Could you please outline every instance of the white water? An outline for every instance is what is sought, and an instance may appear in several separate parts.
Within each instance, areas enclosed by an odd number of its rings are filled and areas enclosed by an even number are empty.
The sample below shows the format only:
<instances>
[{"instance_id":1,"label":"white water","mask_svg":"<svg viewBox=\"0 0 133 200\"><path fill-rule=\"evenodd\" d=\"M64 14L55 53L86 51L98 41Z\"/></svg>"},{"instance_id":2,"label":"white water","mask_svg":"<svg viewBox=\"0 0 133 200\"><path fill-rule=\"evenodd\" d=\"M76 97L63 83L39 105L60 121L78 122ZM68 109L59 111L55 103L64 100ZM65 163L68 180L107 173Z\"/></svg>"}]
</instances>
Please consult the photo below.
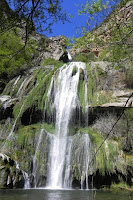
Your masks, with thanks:
<instances>
[{"instance_id":1,"label":"white water","mask_svg":"<svg viewBox=\"0 0 133 200\"><path fill-rule=\"evenodd\" d=\"M12 101L12 99L7 100L3 105L3 107L5 110Z\"/></svg>"},{"instance_id":2,"label":"white water","mask_svg":"<svg viewBox=\"0 0 133 200\"><path fill-rule=\"evenodd\" d=\"M30 183L28 175L26 172L22 171L24 179L24 189L30 189Z\"/></svg>"},{"instance_id":3,"label":"white water","mask_svg":"<svg viewBox=\"0 0 133 200\"><path fill-rule=\"evenodd\" d=\"M21 77L21 75L19 75L15 81L13 86L13 90L14 88L17 84L19 80Z\"/></svg>"},{"instance_id":4,"label":"white water","mask_svg":"<svg viewBox=\"0 0 133 200\"><path fill-rule=\"evenodd\" d=\"M17 93L17 96L19 96L23 87L25 82L26 82L27 78L28 77L26 77L21 84Z\"/></svg>"},{"instance_id":5,"label":"white water","mask_svg":"<svg viewBox=\"0 0 133 200\"><path fill-rule=\"evenodd\" d=\"M22 171L24 179L24 189L29 189L30 187L30 183L28 175L26 172ZM16 169L19 169L20 171L19 163L16 161L15 160Z\"/></svg>"},{"instance_id":6,"label":"white water","mask_svg":"<svg viewBox=\"0 0 133 200\"><path fill-rule=\"evenodd\" d=\"M72 58L71 54L67 51L68 59L70 62L72 59Z\"/></svg>"},{"instance_id":7,"label":"white water","mask_svg":"<svg viewBox=\"0 0 133 200\"><path fill-rule=\"evenodd\" d=\"M64 178L63 187L66 188L72 188L72 162L71 164L72 160L72 155L71 155L72 153L71 148L72 150L72 145L73 137L68 137L67 142L66 158L65 165L64 174L65 174Z\"/></svg>"},{"instance_id":8,"label":"white water","mask_svg":"<svg viewBox=\"0 0 133 200\"><path fill-rule=\"evenodd\" d=\"M17 121L18 120L24 105L25 101L24 102L21 107L18 115L14 122L14 123L11 129L9 134L6 139L6 141L10 140L12 138L13 134ZM8 143L5 143L2 148L2 152L6 150L7 144Z\"/></svg>"},{"instance_id":9,"label":"white water","mask_svg":"<svg viewBox=\"0 0 133 200\"><path fill-rule=\"evenodd\" d=\"M50 167L48 176L48 180L47 187L50 188L55 189L64 188L67 186L69 187L71 181L68 182L69 177L71 173L68 173L69 169L65 169L65 177L64 174L65 164L70 162L68 157L67 159L66 154L69 158L70 157L70 153L67 148L67 143L68 137L67 137L69 125L70 118L73 111L76 108L78 100L77 93L78 84L79 80L80 68L84 70L85 68L85 64L81 62L73 62L68 65L69 66L65 65L59 69L60 70L57 78L54 84L54 106L56 110L56 118L55 131L55 135L52 142L49 157ZM76 66L77 68L77 72L73 77L72 74L73 70ZM67 162L65 161L68 160Z\"/></svg>"},{"instance_id":10,"label":"white water","mask_svg":"<svg viewBox=\"0 0 133 200\"><path fill-rule=\"evenodd\" d=\"M13 135L16 124L20 116L22 110L28 97L29 96L27 96L24 101L22 105L16 118L13 125L12 126L12 127L9 134L6 139L7 141L11 139ZM2 148L2 152L6 150L7 144L8 143L5 143ZM34 88L28 93L30 94ZM19 92L21 87L20 85ZM25 81L27 79L26 77Z\"/></svg>"}]
</instances>

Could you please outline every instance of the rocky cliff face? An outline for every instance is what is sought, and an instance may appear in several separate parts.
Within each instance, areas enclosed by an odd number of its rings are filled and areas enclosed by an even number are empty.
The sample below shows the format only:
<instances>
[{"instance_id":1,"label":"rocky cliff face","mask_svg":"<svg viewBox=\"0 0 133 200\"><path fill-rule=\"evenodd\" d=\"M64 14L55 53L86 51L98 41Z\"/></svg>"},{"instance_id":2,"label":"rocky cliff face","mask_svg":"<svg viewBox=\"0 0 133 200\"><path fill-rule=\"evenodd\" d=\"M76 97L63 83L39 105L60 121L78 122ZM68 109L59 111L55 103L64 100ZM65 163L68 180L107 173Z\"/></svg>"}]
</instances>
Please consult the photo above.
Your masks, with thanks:
<instances>
[{"instance_id":1,"label":"rocky cliff face","mask_svg":"<svg viewBox=\"0 0 133 200\"><path fill-rule=\"evenodd\" d=\"M89 182L91 186L92 176L94 179L94 187L101 187L101 185L111 185L113 181L118 183L121 179L131 186L132 178L132 151L133 147L132 138L132 114L133 110L132 97L124 109L123 107L127 100L132 93L132 89L127 87L125 70L117 69L117 64L101 61L103 62L94 62L88 63L86 67L87 71L88 109L88 126L86 126L86 119L84 103L85 79L84 71L81 68L78 90L78 95L80 103L80 109L77 108L73 113L73 116L71 120L69 134L70 136L74 135L73 148L73 158L74 158L72 166L73 172L73 187L76 187L80 185L81 174L77 156L78 149L83 140L80 136L78 130L83 134L89 133L90 140L93 147L91 150L91 158L93 158L94 153L111 129L113 125L124 110L124 113L119 122L111 133L108 140L104 144L93 161L95 166L90 169L94 169L88 172ZM43 67L37 67L27 73L27 75L21 75L15 78L8 83L0 98L1 105L0 114L0 134L1 152L7 154L11 152L13 160L17 160L20 166L20 169L29 174L30 186L45 186L47 178L49 163L48 159L49 147L52 135L55 131L55 116L56 112L52 107L47 106L47 98L54 98L54 93L49 97L48 92L52 79L52 75L57 78L58 74L58 67L52 66L47 66ZM4 178L5 187L19 187L23 185L20 180L21 184L9 186L6 184L8 181L8 176L12 176L9 171L2 167L0 172L2 179ZM72 71L72 76L77 73L76 68ZM20 171L14 173L21 175L23 181L23 177ZM81 119L79 128L79 118ZM97 182L100 177L101 181ZM126 181L123 177L127 177ZM15 165L13 165L14 169L15 171ZM6 164L1 164L4 165L6 168ZM53 92L55 91L51 88Z\"/></svg>"},{"instance_id":2,"label":"rocky cliff face","mask_svg":"<svg viewBox=\"0 0 133 200\"><path fill-rule=\"evenodd\" d=\"M103 59L108 60L111 55L111 51L113 47L114 50L114 46L121 45L122 48L122 41L125 45L128 45L129 50L131 44L132 46L133 42L133 36L132 25L133 21L132 17L133 13L133 1L126 1L128 3L121 3L96 29L91 31L88 35L86 34L81 40L81 44L80 41L74 44L71 49L71 54L74 58L74 56L80 54L87 55L90 61L91 59L96 60L98 57L101 61ZM128 59L130 56L133 57L132 53L132 49L131 52L129 51ZM123 59L127 56L125 55L124 55L122 59ZM104 57L102 55L105 50ZM106 49L110 48L110 50L109 51ZM121 1L124 2L126 2L125 1ZM115 50L114 53L116 53ZM118 57L117 60L119 60Z\"/></svg>"},{"instance_id":3,"label":"rocky cliff face","mask_svg":"<svg viewBox=\"0 0 133 200\"><path fill-rule=\"evenodd\" d=\"M38 66L42 65L45 59L52 58L59 61L67 62L68 60L68 56L66 50L66 38L63 36L61 36L46 38L36 33L33 33L31 37L31 39L32 39L38 43L38 55L36 56L33 55L32 62L33 66Z\"/></svg>"}]
</instances>

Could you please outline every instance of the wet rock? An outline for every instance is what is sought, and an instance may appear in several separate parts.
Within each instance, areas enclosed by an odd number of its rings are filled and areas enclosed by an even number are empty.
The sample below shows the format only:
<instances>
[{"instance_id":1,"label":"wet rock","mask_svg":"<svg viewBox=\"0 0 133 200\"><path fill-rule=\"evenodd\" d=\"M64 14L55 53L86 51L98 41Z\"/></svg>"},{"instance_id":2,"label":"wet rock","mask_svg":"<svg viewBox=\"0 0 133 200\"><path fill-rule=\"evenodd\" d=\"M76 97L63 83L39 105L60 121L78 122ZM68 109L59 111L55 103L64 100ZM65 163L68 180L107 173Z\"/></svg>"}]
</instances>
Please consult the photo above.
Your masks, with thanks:
<instances>
[{"instance_id":1,"label":"wet rock","mask_svg":"<svg viewBox=\"0 0 133 200\"><path fill-rule=\"evenodd\" d=\"M9 95L2 95L4 96L0 96L0 102L1 104L5 102L11 98Z\"/></svg>"},{"instance_id":2,"label":"wet rock","mask_svg":"<svg viewBox=\"0 0 133 200\"><path fill-rule=\"evenodd\" d=\"M4 96L0 96L0 120L7 119L8 117L12 117L13 108L18 99L17 98L13 98L12 100L11 96L7 95L2 95Z\"/></svg>"},{"instance_id":3,"label":"wet rock","mask_svg":"<svg viewBox=\"0 0 133 200\"><path fill-rule=\"evenodd\" d=\"M31 107L24 112L21 118L21 123L24 125L28 125L37 123L41 121L43 117L43 115L42 111L38 109L38 110L34 107L36 106L33 106Z\"/></svg>"},{"instance_id":4,"label":"wet rock","mask_svg":"<svg viewBox=\"0 0 133 200\"><path fill-rule=\"evenodd\" d=\"M24 179L23 174L21 170L16 168L15 161L11 159L11 158L6 155L2 153L0 153L0 188L23 188L24 186Z\"/></svg>"}]
</instances>

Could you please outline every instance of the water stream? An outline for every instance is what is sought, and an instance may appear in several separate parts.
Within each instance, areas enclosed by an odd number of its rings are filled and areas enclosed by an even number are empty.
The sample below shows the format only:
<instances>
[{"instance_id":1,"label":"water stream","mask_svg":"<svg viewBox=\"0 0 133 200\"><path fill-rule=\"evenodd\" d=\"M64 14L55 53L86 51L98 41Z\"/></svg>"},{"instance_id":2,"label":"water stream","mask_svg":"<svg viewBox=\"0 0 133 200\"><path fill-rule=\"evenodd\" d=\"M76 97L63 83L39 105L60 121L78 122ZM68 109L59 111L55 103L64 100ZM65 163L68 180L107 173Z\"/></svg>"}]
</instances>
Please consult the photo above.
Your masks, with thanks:
<instances>
[{"instance_id":1,"label":"water stream","mask_svg":"<svg viewBox=\"0 0 133 200\"><path fill-rule=\"evenodd\" d=\"M72 147L73 139L72 137L68 137L69 125L70 120L73 112L78 106L78 97L77 92L79 80L80 70L85 70L85 64L80 62L73 62L68 65L69 66L63 65L65 66L61 67L59 71L58 76L54 82L54 100L53 104L56 111L55 133L54 137L52 137L51 145L49 155L49 161L50 165L48 175L47 187L50 188L54 189L67 188L71 188L72 182L71 166L72 158L72 150L71 152ZM84 150L85 159L84 157L83 159L85 163L83 163L84 168L81 172L81 184L81 189L86 176L88 175L88 167L87 165L89 161L88 155L89 156L88 150L87 152L88 154L87 158ZM85 150L89 147L87 146L86 148L86 141L88 144L88 136L85 136L83 140L85 142L82 144L85 148ZM87 105L87 83L85 89L86 93L85 102ZM88 184L86 184L86 188L88 188ZM73 73L74 70L77 73ZM87 177L86 179L88 182Z\"/></svg>"}]
</instances>

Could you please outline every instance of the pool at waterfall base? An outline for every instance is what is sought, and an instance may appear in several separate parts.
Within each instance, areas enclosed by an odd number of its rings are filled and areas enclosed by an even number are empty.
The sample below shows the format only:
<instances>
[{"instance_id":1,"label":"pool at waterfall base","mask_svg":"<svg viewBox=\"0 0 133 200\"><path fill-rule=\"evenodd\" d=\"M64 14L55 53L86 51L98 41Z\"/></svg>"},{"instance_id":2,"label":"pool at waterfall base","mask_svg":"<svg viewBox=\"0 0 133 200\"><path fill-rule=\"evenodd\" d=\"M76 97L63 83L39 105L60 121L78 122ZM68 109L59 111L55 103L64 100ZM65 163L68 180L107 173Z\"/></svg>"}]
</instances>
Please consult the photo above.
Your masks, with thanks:
<instances>
[{"instance_id":1,"label":"pool at waterfall base","mask_svg":"<svg viewBox=\"0 0 133 200\"><path fill-rule=\"evenodd\" d=\"M104 191L100 190L48 190L43 188L41 189L31 189L27 190L23 189L4 190L0 190L0 200L133 200L133 192L127 191L114 191L108 190Z\"/></svg>"}]
</instances>

